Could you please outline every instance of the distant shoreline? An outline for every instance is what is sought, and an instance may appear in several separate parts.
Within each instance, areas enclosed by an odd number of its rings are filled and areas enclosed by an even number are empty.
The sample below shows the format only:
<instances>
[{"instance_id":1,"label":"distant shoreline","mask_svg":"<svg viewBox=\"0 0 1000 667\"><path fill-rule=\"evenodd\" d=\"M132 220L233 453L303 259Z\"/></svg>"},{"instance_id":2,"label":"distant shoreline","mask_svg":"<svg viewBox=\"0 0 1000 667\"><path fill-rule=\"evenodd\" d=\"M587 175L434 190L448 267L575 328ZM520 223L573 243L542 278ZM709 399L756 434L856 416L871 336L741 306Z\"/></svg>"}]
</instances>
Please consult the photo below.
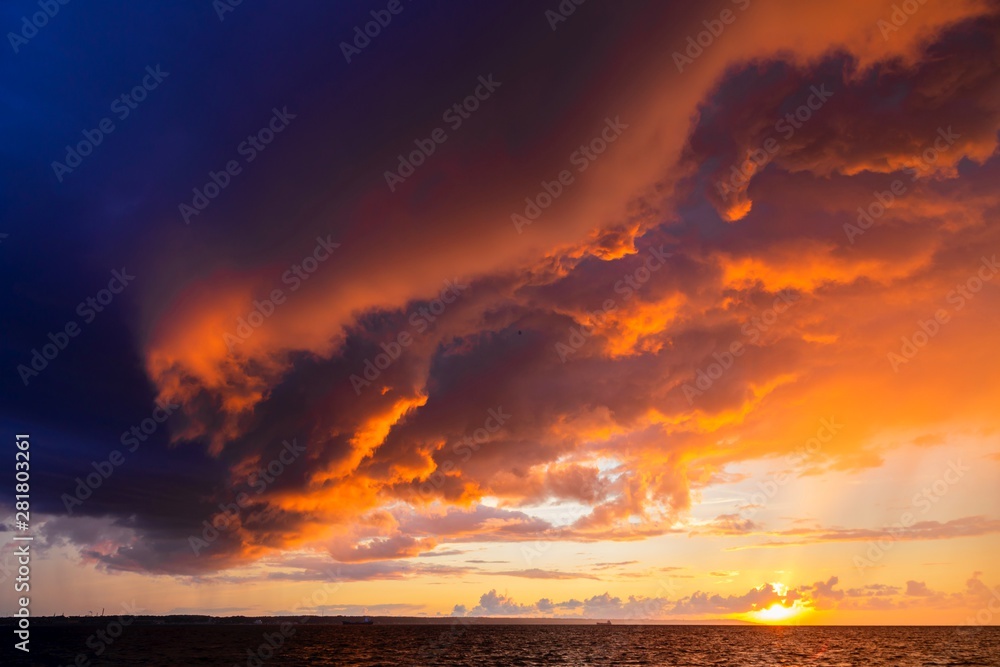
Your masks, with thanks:
<instances>
[{"instance_id":1,"label":"distant shoreline","mask_svg":"<svg viewBox=\"0 0 1000 667\"><path fill-rule=\"evenodd\" d=\"M597 618L577 618L571 619L543 618L467 617L451 616L431 617L369 616L375 625L580 625L606 624L609 619L613 625L755 625L747 622L724 619L718 621L656 620L641 620ZM133 617L133 625L201 625L234 626L259 625L258 620L264 625L280 625L284 623L292 623L296 625L342 625L343 621L358 621L365 616L305 616L301 615L267 616L148 615ZM101 619L114 618L113 614L107 616L45 616L31 617L32 626L83 626L102 622ZM16 624L16 617L0 617L0 626Z\"/></svg>"},{"instance_id":2,"label":"distant shoreline","mask_svg":"<svg viewBox=\"0 0 1000 667\"><path fill-rule=\"evenodd\" d=\"M611 627L628 626L783 627L845 628L854 627L925 627L930 628L951 627L960 628L960 625L887 625L880 624L858 625L804 624L765 624L729 619L707 620L651 620L592 618L579 618L569 619L547 618L464 617L454 616L430 617L370 616L374 626L443 626L552 625L575 625L608 627L607 621L611 620ZM218 616L196 615L164 615L160 616L135 616L133 625L155 626L277 626L287 623L310 626L336 626L365 628L373 626L359 625L343 626L343 621L356 621L364 616ZM114 618L113 614L105 616L39 616L31 618L32 627L87 627L103 623L102 619ZM0 617L0 627L10 627L16 625L17 617Z\"/></svg>"}]
</instances>

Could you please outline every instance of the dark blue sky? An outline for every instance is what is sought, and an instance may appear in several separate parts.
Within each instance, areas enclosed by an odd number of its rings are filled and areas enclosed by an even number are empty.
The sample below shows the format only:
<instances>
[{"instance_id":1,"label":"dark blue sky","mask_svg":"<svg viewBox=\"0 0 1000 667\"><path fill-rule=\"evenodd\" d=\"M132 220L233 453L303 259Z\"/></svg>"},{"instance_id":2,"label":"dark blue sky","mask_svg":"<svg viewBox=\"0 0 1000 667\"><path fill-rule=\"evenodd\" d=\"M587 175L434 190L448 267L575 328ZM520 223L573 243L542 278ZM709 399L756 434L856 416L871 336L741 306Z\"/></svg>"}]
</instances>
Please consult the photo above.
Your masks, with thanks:
<instances>
[{"instance_id":1,"label":"dark blue sky","mask_svg":"<svg viewBox=\"0 0 1000 667\"><path fill-rule=\"evenodd\" d=\"M48 510L73 477L117 446L119 434L149 415L156 395L143 367L140 297L170 293L176 285L149 285L164 277L149 268L168 261L179 266L176 281L207 257L238 265L253 261L292 238L299 223L309 226L318 212L377 184L396 153L438 120L445 101L469 95L479 76L495 72L500 82L517 72L526 83L505 99L507 116L489 132L514 149L538 140L540 128L559 123L593 71L588 67L616 37L616 16L601 7L576 17L578 29L553 33L536 5L408 2L348 65L339 44L354 39L354 27L372 20L370 11L384 12L385 4L307 1L244 2L220 18L210 2L152 4L107 0L69 3L15 51L10 45L0 62L2 229L8 235L0 245L0 315L5 323L0 352L0 421L7 430L27 430L49 445L39 448L39 482L54 494L39 496L39 507ZM231 159L242 160L237 145L268 123L275 107L296 116L282 135L239 174L209 208L185 227L177 208ZM158 430L136 467L163 471L167 467L210 469L217 464L200 449L167 450L165 429ZM77 305L107 286L112 270L124 267L136 280L88 324L77 312ZM26 387L18 370L72 320L83 329ZM53 162L67 162L67 149L98 129L106 118L114 127L72 172L55 173ZM40 11L34 2L10 2L0 8L0 27L20 34L24 16ZM149 78L147 67L166 74L126 116L116 99ZM586 32L602 20L604 28Z\"/></svg>"}]
</instances>

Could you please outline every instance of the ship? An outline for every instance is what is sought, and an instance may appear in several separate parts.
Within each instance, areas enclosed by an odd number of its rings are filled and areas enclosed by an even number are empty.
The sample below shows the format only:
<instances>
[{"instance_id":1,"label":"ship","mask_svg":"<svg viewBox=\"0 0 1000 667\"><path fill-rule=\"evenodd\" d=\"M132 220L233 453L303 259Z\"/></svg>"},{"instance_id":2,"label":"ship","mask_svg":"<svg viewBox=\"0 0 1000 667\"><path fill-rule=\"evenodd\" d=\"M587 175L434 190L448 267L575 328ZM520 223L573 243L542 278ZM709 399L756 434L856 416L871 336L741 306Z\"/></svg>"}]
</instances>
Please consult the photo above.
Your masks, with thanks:
<instances>
[{"instance_id":1,"label":"ship","mask_svg":"<svg viewBox=\"0 0 1000 667\"><path fill-rule=\"evenodd\" d=\"M373 621L370 617L366 616L361 619L344 619L342 622L343 625L372 625Z\"/></svg>"}]
</instances>

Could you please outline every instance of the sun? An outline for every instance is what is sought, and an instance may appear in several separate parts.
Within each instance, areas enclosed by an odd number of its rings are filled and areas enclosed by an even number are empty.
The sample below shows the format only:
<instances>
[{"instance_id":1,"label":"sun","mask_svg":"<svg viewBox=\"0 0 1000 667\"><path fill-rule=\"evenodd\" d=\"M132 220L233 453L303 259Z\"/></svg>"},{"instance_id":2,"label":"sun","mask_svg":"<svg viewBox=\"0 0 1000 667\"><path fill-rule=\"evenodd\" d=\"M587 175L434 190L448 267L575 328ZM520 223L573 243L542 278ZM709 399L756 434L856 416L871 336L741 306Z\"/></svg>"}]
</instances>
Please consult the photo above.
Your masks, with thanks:
<instances>
[{"instance_id":1,"label":"sun","mask_svg":"<svg viewBox=\"0 0 1000 667\"><path fill-rule=\"evenodd\" d=\"M742 620L763 624L782 624L800 621L802 616L812 611L810 607L805 606L801 599L796 599L789 604L784 604L780 602L774 602L767 607L743 613L738 615ZM788 593L788 587L781 583L771 583L770 585L783 599Z\"/></svg>"},{"instance_id":2,"label":"sun","mask_svg":"<svg viewBox=\"0 0 1000 667\"><path fill-rule=\"evenodd\" d=\"M785 606L779 603L775 603L764 609L752 611L746 614L749 620L766 623L780 623L791 619L801 614L803 609L797 606L797 601L790 606Z\"/></svg>"}]
</instances>

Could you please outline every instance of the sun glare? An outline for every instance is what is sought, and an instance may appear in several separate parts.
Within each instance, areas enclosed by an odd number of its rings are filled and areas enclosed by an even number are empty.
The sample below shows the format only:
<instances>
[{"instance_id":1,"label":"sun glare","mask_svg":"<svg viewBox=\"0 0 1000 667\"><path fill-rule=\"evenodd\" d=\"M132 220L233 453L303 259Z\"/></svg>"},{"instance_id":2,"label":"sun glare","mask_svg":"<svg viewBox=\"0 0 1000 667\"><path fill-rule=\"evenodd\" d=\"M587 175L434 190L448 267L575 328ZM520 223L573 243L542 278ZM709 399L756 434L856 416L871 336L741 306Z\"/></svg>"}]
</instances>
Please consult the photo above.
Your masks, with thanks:
<instances>
[{"instance_id":1,"label":"sun glare","mask_svg":"<svg viewBox=\"0 0 1000 667\"><path fill-rule=\"evenodd\" d=\"M798 610L793 607L787 607L776 603L765 609L752 612L748 615L754 616L756 620L767 622L778 622L787 620L798 614Z\"/></svg>"},{"instance_id":2,"label":"sun glare","mask_svg":"<svg viewBox=\"0 0 1000 667\"><path fill-rule=\"evenodd\" d=\"M778 603L774 603L766 608L752 611L742 615L744 619L755 623L772 624L779 624L788 622L799 618L809 610L801 605L801 601L796 600L792 605L788 606Z\"/></svg>"},{"instance_id":3,"label":"sun glare","mask_svg":"<svg viewBox=\"0 0 1000 667\"><path fill-rule=\"evenodd\" d=\"M795 621L806 612L811 611L800 599L795 599L789 604L784 604L780 601L773 602L765 608L757 609L738 615L742 620L764 624L780 624ZM780 582L770 582L769 585L785 602L789 601L785 597L789 592L788 586Z\"/></svg>"}]
</instances>

